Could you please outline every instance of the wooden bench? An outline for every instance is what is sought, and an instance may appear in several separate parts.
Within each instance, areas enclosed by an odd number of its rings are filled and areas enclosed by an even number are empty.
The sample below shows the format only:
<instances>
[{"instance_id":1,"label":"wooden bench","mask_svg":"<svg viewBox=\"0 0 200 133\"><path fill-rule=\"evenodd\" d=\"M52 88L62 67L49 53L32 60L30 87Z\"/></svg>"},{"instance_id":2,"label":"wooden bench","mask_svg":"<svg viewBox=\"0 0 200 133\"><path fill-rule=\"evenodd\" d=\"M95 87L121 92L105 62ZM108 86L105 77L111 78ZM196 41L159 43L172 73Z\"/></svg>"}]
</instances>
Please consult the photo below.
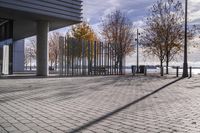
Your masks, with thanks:
<instances>
[{"instance_id":1,"label":"wooden bench","mask_svg":"<svg viewBox=\"0 0 200 133\"><path fill-rule=\"evenodd\" d=\"M96 74L100 73L104 73L105 74L108 70L107 71L106 67L95 67L97 68L93 67L91 69L92 74L94 72L95 73L96 71Z\"/></svg>"}]
</instances>

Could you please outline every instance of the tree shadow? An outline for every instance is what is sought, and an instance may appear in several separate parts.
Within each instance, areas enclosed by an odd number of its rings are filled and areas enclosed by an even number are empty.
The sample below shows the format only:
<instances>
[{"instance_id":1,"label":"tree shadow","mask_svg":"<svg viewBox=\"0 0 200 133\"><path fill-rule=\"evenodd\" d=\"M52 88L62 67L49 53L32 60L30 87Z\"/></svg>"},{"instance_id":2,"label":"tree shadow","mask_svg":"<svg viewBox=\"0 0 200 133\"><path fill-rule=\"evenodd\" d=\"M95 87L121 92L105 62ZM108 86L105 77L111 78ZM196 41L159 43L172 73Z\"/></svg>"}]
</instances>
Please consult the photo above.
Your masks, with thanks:
<instances>
[{"instance_id":1,"label":"tree shadow","mask_svg":"<svg viewBox=\"0 0 200 133\"><path fill-rule=\"evenodd\" d=\"M80 131L85 129L89 127L102 121L103 120L108 118L117 113L121 112L121 111L126 109L130 107L131 106L135 105L135 104L140 102L141 101L142 101L160 91L173 84L181 80L182 79L184 78L180 78L178 79L177 79L163 86L148 94L140 98L125 105L121 107L106 114L87 123L81 126L76 128L69 132L69 133L73 133L80 132Z\"/></svg>"}]
</instances>

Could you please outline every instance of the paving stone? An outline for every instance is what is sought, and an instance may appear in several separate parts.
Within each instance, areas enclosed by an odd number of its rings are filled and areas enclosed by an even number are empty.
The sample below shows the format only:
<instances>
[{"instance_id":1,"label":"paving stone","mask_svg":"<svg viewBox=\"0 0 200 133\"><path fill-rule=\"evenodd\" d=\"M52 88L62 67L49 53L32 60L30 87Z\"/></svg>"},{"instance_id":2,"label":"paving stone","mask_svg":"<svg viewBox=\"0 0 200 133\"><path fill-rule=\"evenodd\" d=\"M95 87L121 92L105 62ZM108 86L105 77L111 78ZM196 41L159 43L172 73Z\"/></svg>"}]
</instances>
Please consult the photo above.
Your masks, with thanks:
<instances>
[{"instance_id":1,"label":"paving stone","mask_svg":"<svg viewBox=\"0 0 200 133\"><path fill-rule=\"evenodd\" d=\"M9 126L11 127L5 127L5 130L9 132L13 132L19 130L13 126Z\"/></svg>"},{"instance_id":2,"label":"paving stone","mask_svg":"<svg viewBox=\"0 0 200 133\"><path fill-rule=\"evenodd\" d=\"M26 124L31 123L31 121L27 119L23 119L25 120L20 120L21 123Z\"/></svg>"},{"instance_id":3,"label":"paving stone","mask_svg":"<svg viewBox=\"0 0 200 133\"><path fill-rule=\"evenodd\" d=\"M49 133L51 132L46 130L42 130L37 133Z\"/></svg>"},{"instance_id":4,"label":"paving stone","mask_svg":"<svg viewBox=\"0 0 200 133\"><path fill-rule=\"evenodd\" d=\"M12 131L8 133L22 133L22 131L18 130L16 131Z\"/></svg>"},{"instance_id":5,"label":"paving stone","mask_svg":"<svg viewBox=\"0 0 200 133\"><path fill-rule=\"evenodd\" d=\"M45 130L46 129L39 126L35 127L34 127L31 129L37 132L40 132Z\"/></svg>"},{"instance_id":6,"label":"paving stone","mask_svg":"<svg viewBox=\"0 0 200 133\"><path fill-rule=\"evenodd\" d=\"M80 132L84 133L95 133L95 132L88 130L84 130Z\"/></svg>"},{"instance_id":7,"label":"paving stone","mask_svg":"<svg viewBox=\"0 0 200 133\"><path fill-rule=\"evenodd\" d=\"M62 126L58 126L57 128L62 131L67 131L69 128L70 127Z\"/></svg>"},{"instance_id":8,"label":"paving stone","mask_svg":"<svg viewBox=\"0 0 200 133\"><path fill-rule=\"evenodd\" d=\"M200 96L200 76L197 76L190 79L185 79L175 82L170 85L168 84L178 79L170 76L164 77L146 77L140 76L136 77L128 76L108 76L106 77L87 77L65 78L26 79L6 80L0 80L1 87L0 90L0 132L27 133L31 132L48 133L68 132L76 130L77 132L90 133L147 133L170 133L174 132L189 133L196 133L200 132ZM160 91L156 90L166 85L168 85ZM152 92L156 92L154 94L144 97ZM32 86L31 88L26 86ZM16 92L15 90L21 90Z\"/></svg>"},{"instance_id":9,"label":"paving stone","mask_svg":"<svg viewBox=\"0 0 200 133\"><path fill-rule=\"evenodd\" d=\"M57 123L50 123L49 125L56 127L63 126L61 124Z\"/></svg>"},{"instance_id":10,"label":"paving stone","mask_svg":"<svg viewBox=\"0 0 200 133\"><path fill-rule=\"evenodd\" d=\"M24 124L30 128L32 128L32 129L38 126L37 124L33 123Z\"/></svg>"},{"instance_id":11,"label":"paving stone","mask_svg":"<svg viewBox=\"0 0 200 133\"><path fill-rule=\"evenodd\" d=\"M49 127L45 127L43 128L49 131L52 131L55 130L53 131L58 130L56 128L52 126L47 126Z\"/></svg>"},{"instance_id":12,"label":"paving stone","mask_svg":"<svg viewBox=\"0 0 200 133\"><path fill-rule=\"evenodd\" d=\"M0 126L0 133L8 133L5 129Z\"/></svg>"},{"instance_id":13,"label":"paving stone","mask_svg":"<svg viewBox=\"0 0 200 133\"><path fill-rule=\"evenodd\" d=\"M6 127L11 127L13 125L11 123L7 122L3 123L1 123L1 126L5 128Z\"/></svg>"},{"instance_id":14,"label":"paving stone","mask_svg":"<svg viewBox=\"0 0 200 133\"><path fill-rule=\"evenodd\" d=\"M21 123L17 123L13 124L16 128L23 132L30 130L30 128L25 125Z\"/></svg>"},{"instance_id":15,"label":"paving stone","mask_svg":"<svg viewBox=\"0 0 200 133\"><path fill-rule=\"evenodd\" d=\"M36 131L30 130L28 131L23 132L25 133L38 133Z\"/></svg>"}]
</instances>

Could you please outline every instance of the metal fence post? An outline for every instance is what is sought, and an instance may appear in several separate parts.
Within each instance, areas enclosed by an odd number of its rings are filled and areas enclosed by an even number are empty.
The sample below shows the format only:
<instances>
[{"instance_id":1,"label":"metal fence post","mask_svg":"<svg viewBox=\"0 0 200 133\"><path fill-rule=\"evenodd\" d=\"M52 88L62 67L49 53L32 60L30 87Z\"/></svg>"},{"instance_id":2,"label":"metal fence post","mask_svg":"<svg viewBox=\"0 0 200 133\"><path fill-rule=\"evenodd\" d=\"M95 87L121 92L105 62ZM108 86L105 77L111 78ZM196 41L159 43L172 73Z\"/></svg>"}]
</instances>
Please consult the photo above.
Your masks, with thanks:
<instances>
[{"instance_id":1,"label":"metal fence post","mask_svg":"<svg viewBox=\"0 0 200 133\"><path fill-rule=\"evenodd\" d=\"M88 75L90 75L91 71L91 63L90 65L91 61L91 43L92 42L88 41Z\"/></svg>"},{"instance_id":2,"label":"metal fence post","mask_svg":"<svg viewBox=\"0 0 200 133\"><path fill-rule=\"evenodd\" d=\"M59 52L60 50L59 59L59 66L60 76L63 76L63 60L64 46L64 37L61 37L60 35L59 40ZM48 67L48 69L49 69L49 68Z\"/></svg>"},{"instance_id":3,"label":"metal fence post","mask_svg":"<svg viewBox=\"0 0 200 133\"><path fill-rule=\"evenodd\" d=\"M71 48L72 46L71 51L71 59L72 61L71 63L72 67L71 65L72 69L72 76L74 76L74 51L75 53L74 48L74 38L71 43Z\"/></svg>"},{"instance_id":4,"label":"metal fence post","mask_svg":"<svg viewBox=\"0 0 200 133\"><path fill-rule=\"evenodd\" d=\"M123 70L125 62L125 58L122 57L124 56L117 55L117 51L115 46L109 43L108 44L94 41L94 42L83 40L77 40L73 38L66 38L62 37L62 44L60 39L60 44L59 48L61 52L60 51L59 57L60 75L70 76L87 75L110 75L115 74L113 75L121 74L125 73L125 68L123 72ZM79 53L76 52L78 51Z\"/></svg>"},{"instance_id":5,"label":"metal fence post","mask_svg":"<svg viewBox=\"0 0 200 133\"><path fill-rule=\"evenodd\" d=\"M64 54L65 68L65 77L67 74L67 41L65 36L64 41Z\"/></svg>"},{"instance_id":6,"label":"metal fence post","mask_svg":"<svg viewBox=\"0 0 200 133\"><path fill-rule=\"evenodd\" d=\"M135 67L133 66L131 66L132 71L132 75L135 76Z\"/></svg>"},{"instance_id":7,"label":"metal fence post","mask_svg":"<svg viewBox=\"0 0 200 133\"><path fill-rule=\"evenodd\" d=\"M192 76L192 67L190 67L190 79Z\"/></svg>"},{"instance_id":8,"label":"metal fence post","mask_svg":"<svg viewBox=\"0 0 200 133\"><path fill-rule=\"evenodd\" d=\"M159 68L161 69L161 76L164 76L163 71L163 67Z\"/></svg>"},{"instance_id":9,"label":"metal fence post","mask_svg":"<svg viewBox=\"0 0 200 133\"><path fill-rule=\"evenodd\" d=\"M147 68L148 67L144 66L144 76L148 75L147 74Z\"/></svg>"},{"instance_id":10,"label":"metal fence post","mask_svg":"<svg viewBox=\"0 0 200 133\"><path fill-rule=\"evenodd\" d=\"M177 65L176 70L176 77L179 77L179 67Z\"/></svg>"},{"instance_id":11,"label":"metal fence post","mask_svg":"<svg viewBox=\"0 0 200 133\"><path fill-rule=\"evenodd\" d=\"M97 63L96 59L97 53L96 48L97 50L96 45L96 40L94 43L94 50L93 48L94 56L94 74L96 77L97 73L96 74L97 68L96 70L97 67Z\"/></svg>"}]
</instances>

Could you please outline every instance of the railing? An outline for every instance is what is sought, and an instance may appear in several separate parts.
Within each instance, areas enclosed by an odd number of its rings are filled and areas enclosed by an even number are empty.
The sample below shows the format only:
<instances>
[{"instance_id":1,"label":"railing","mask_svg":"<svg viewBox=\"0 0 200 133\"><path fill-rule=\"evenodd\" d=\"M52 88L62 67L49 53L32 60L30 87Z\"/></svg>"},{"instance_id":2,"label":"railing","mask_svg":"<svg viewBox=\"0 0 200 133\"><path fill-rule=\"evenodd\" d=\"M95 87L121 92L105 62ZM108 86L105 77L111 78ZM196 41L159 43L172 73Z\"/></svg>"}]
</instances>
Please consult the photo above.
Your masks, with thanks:
<instances>
[{"instance_id":1,"label":"railing","mask_svg":"<svg viewBox=\"0 0 200 133\"><path fill-rule=\"evenodd\" d=\"M63 76L77 76L98 75L119 75L124 74L123 65L124 67L125 61L123 57L124 56L119 56L121 55L115 44L104 43L95 41L78 40L71 38L66 39L61 37L60 40L60 50L59 63L59 67L60 75Z\"/></svg>"},{"instance_id":2,"label":"railing","mask_svg":"<svg viewBox=\"0 0 200 133\"><path fill-rule=\"evenodd\" d=\"M137 74L150 75L158 75L162 76L166 75L170 75L178 77L181 77L182 75L183 68L178 66L174 67L169 67L169 72L170 73L166 74L166 68L162 67L164 68L157 67L153 68L148 68L150 67L146 66L142 69L145 69L141 72ZM200 67L188 67L188 77L191 77L195 74L200 74ZM136 69L135 67L129 68L131 67L127 68L126 69L126 74L131 73L132 75L136 75L137 73L136 74ZM199 71L199 72L197 71L198 69Z\"/></svg>"}]
</instances>

